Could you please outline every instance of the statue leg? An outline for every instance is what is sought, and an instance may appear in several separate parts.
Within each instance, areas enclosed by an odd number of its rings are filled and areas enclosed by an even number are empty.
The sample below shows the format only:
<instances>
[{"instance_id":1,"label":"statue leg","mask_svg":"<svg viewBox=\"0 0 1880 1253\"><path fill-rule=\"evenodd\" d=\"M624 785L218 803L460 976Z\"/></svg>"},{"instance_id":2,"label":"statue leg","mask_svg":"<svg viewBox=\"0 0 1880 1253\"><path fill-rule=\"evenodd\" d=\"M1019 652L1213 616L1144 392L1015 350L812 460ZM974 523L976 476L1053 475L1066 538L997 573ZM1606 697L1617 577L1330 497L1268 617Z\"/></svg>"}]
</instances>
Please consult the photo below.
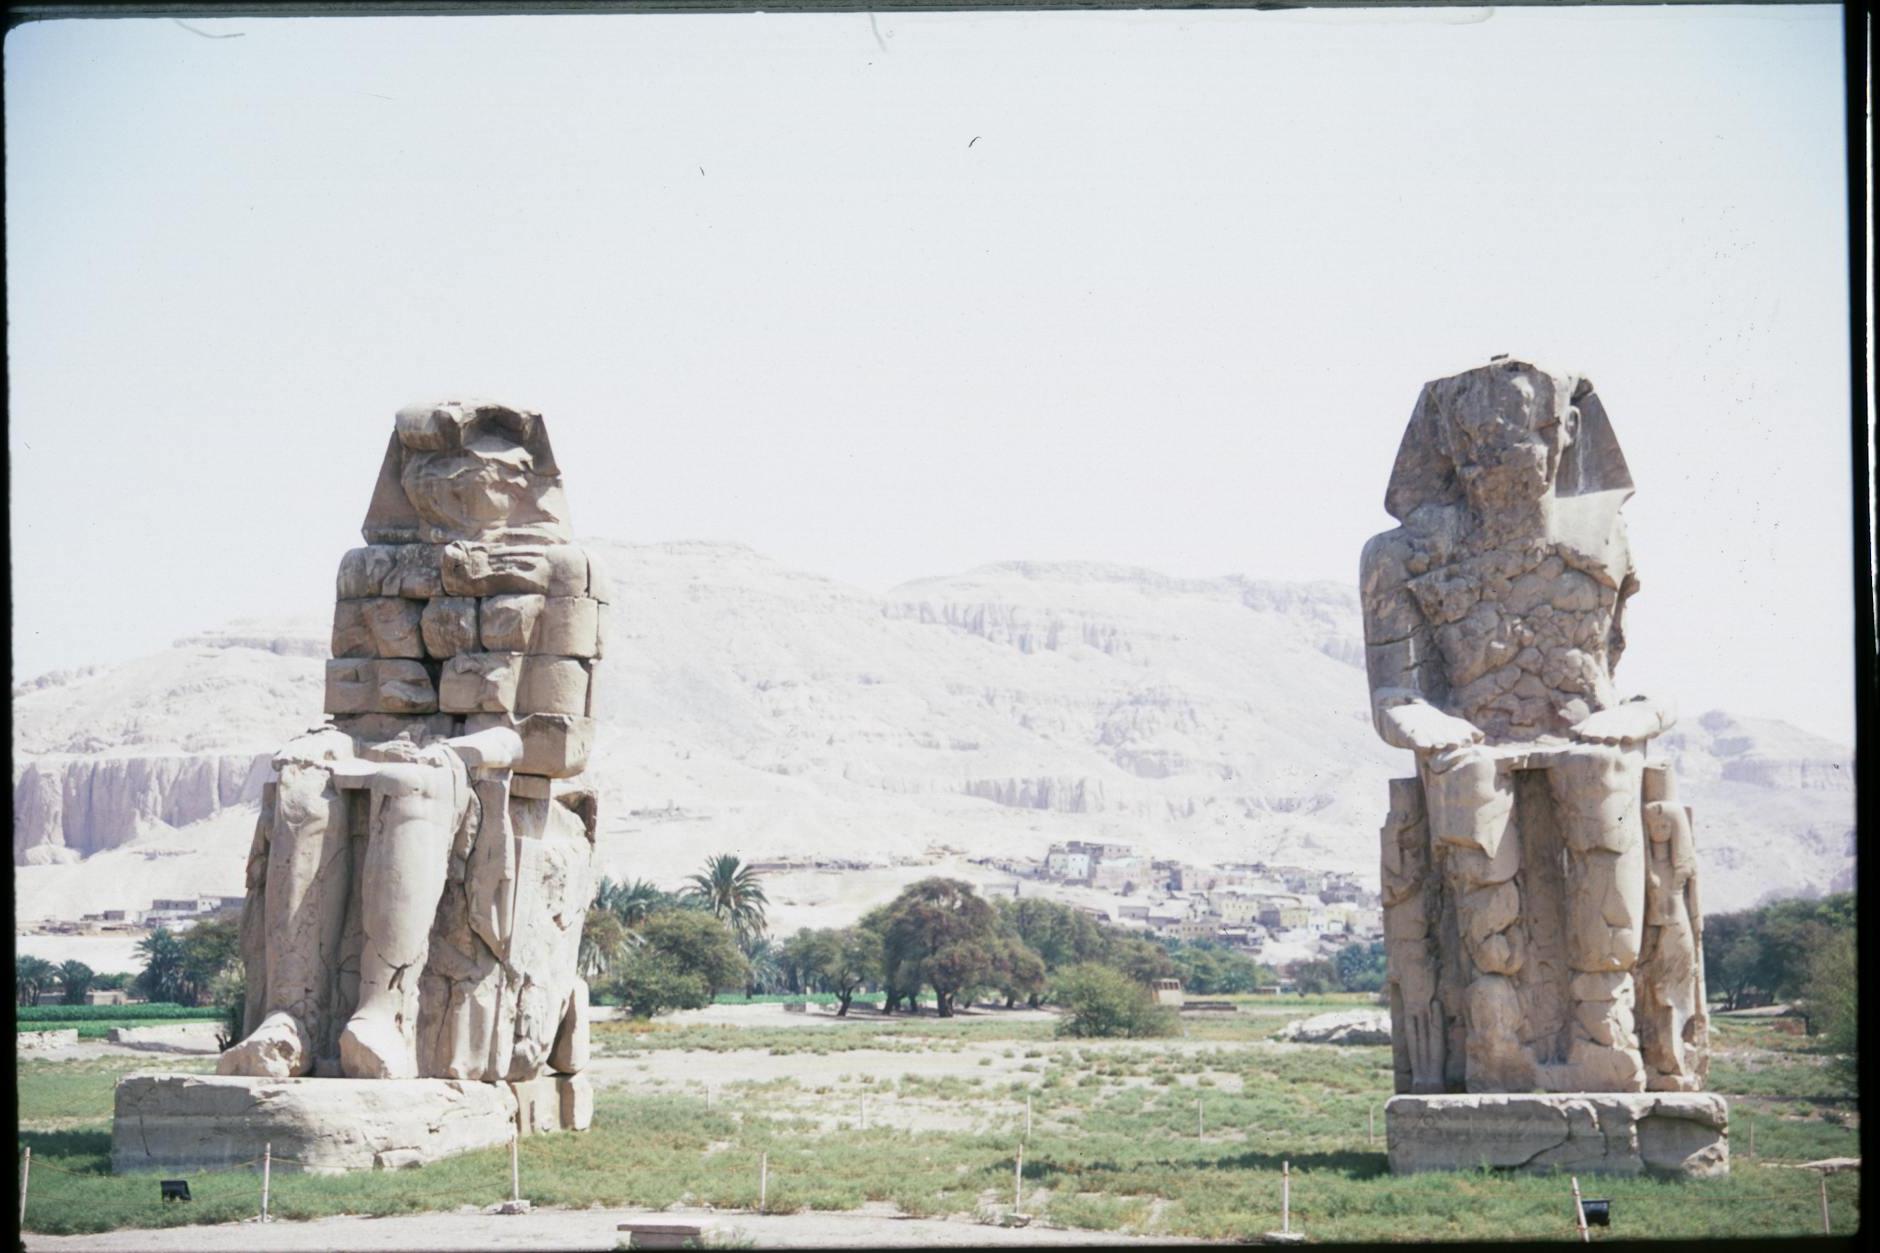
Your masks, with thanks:
<instances>
[{"instance_id":1,"label":"statue leg","mask_svg":"<svg viewBox=\"0 0 1880 1253\"><path fill-rule=\"evenodd\" d=\"M1520 866L1520 841L1514 827L1514 794L1511 776L1490 750L1472 746L1424 760L1421 769L1432 841L1441 851L1468 968L1468 982L1464 998L1466 1019L1465 1082L1470 1092L1520 1091L1533 1086L1534 1060L1519 1038L1524 1016L1515 982L1524 960L1519 892L1513 881Z\"/></svg>"},{"instance_id":2,"label":"statue leg","mask_svg":"<svg viewBox=\"0 0 1880 1253\"><path fill-rule=\"evenodd\" d=\"M358 1003L339 1040L342 1073L351 1078L416 1078L416 1049L419 985L428 955L430 935L446 879L451 844L458 825L458 798L465 796L461 768L446 762L376 764L370 776L373 817L365 856L361 921L365 939L360 957Z\"/></svg>"},{"instance_id":3,"label":"statue leg","mask_svg":"<svg viewBox=\"0 0 1880 1253\"><path fill-rule=\"evenodd\" d=\"M346 802L334 780L331 765L315 760L281 759L251 858L251 907L257 903L267 932L245 955L263 962L263 977L249 980L265 997L262 1005L249 1007L247 1018L259 1024L218 1060L218 1074L281 1078L303 1075L313 1069L315 1045L330 1007L348 886Z\"/></svg>"},{"instance_id":4,"label":"statue leg","mask_svg":"<svg viewBox=\"0 0 1880 1253\"><path fill-rule=\"evenodd\" d=\"M1546 772L1567 853L1567 955L1571 976L1568 995L1573 1012L1565 1073L1554 1082L1581 1091L1628 1092L1645 1090L1645 1069L1636 1033L1635 974L1645 927L1646 839L1641 817L1642 747L1579 745L1551 759Z\"/></svg>"}]
</instances>

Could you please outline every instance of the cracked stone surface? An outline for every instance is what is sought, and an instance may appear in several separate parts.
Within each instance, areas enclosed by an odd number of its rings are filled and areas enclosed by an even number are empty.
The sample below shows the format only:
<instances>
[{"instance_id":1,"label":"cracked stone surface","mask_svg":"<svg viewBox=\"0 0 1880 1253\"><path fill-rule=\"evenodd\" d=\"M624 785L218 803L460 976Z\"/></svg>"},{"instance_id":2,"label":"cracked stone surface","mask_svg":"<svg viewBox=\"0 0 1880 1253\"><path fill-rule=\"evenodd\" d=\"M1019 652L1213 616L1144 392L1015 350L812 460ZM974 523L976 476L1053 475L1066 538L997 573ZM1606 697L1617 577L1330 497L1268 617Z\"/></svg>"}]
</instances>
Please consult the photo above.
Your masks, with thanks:
<instances>
[{"instance_id":1,"label":"cracked stone surface","mask_svg":"<svg viewBox=\"0 0 1880 1253\"><path fill-rule=\"evenodd\" d=\"M1692 812L1678 804L1670 769L1647 759L1650 740L1676 723L1671 702L1620 695L1612 676L1624 649L1624 605L1640 586L1620 511L1634 486L1600 397L1589 380L1498 357L1486 366L1426 384L1413 412L1386 491L1386 508L1401 524L1365 545L1359 578L1374 722L1384 741L1414 753L1415 776L1394 781L1380 841L1396 1084L1400 1093L1695 1092L1702 1089L1708 1054Z\"/></svg>"},{"instance_id":2,"label":"cracked stone surface","mask_svg":"<svg viewBox=\"0 0 1880 1253\"><path fill-rule=\"evenodd\" d=\"M116 1088L112 1154L113 1172L231 1167L257 1158L271 1144L275 1170L329 1173L420 1165L477 1149L507 1144L519 1125L525 1135L576 1126L561 1116L562 1107L591 1116L591 1090L585 1077L547 1075L524 1084L439 1080L259 1079L237 1076L147 1074L127 1076ZM536 1116L518 1123L520 1100L539 1108Z\"/></svg>"},{"instance_id":3,"label":"cracked stone surface","mask_svg":"<svg viewBox=\"0 0 1880 1253\"><path fill-rule=\"evenodd\" d=\"M1397 1096L1386 1104L1387 1149L1392 1173L1488 1168L1525 1173L1566 1172L1704 1178L1728 1173L1727 1105L1721 1095L1701 1093L1594 1094Z\"/></svg>"}]
</instances>

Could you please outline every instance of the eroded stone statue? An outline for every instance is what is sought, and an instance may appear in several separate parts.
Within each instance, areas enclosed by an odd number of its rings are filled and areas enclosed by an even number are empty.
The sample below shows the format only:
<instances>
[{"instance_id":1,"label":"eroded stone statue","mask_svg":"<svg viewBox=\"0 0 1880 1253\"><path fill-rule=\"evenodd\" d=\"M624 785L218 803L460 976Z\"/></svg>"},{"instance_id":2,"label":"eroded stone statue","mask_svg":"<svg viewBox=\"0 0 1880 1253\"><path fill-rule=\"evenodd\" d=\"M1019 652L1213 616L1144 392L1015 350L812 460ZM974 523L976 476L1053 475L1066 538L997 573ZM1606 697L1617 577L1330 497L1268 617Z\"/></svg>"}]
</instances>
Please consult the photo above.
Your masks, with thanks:
<instances>
[{"instance_id":1,"label":"eroded stone statue","mask_svg":"<svg viewBox=\"0 0 1880 1253\"><path fill-rule=\"evenodd\" d=\"M1394 780L1383 838L1383 883L1399 1093L1692 1092L1701 1089L1708 1059L1691 815L1676 804L1669 768L1647 762L1647 744L1676 721L1668 701L1620 696L1612 678L1624 646L1623 609L1639 585L1620 512L1634 485L1592 383L1500 357L1487 366L1427 384L1410 419L1387 490L1386 509L1402 524L1367 543L1360 568L1367 661L1376 729L1387 742L1415 753L1416 777Z\"/></svg>"},{"instance_id":2,"label":"eroded stone statue","mask_svg":"<svg viewBox=\"0 0 1880 1253\"><path fill-rule=\"evenodd\" d=\"M242 941L247 980L246 1036L221 1056L219 1074L277 1079L320 1074L359 1079L526 1080L585 1068L588 990L575 972L579 935L591 888L596 813L593 792L580 781L593 735L591 697L608 596L598 565L571 540L560 479L540 414L485 402L444 402L401 409L363 528L366 546L347 552L340 566L325 706L332 719L277 754L250 856Z\"/></svg>"}]
</instances>

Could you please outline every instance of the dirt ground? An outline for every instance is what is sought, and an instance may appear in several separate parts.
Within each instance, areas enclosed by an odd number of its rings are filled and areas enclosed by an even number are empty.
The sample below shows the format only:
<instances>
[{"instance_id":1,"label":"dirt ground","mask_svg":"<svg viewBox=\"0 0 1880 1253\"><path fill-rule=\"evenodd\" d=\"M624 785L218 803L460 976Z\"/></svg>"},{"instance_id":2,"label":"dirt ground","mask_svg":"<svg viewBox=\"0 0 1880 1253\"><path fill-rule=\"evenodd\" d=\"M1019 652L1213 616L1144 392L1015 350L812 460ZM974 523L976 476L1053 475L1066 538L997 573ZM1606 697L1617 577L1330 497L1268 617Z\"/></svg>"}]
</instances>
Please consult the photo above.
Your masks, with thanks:
<instances>
[{"instance_id":1,"label":"dirt ground","mask_svg":"<svg viewBox=\"0 0 1880 1253\"><path fill-rule=\"evenodd\" d=\"M449 1250L615 1250L626 1237L616 1227L626 1221L705 1225L706 1237L770 1248L1010 1247L1186 1244L1198 1241L1043 1227L1007 1228L970 1222L896 1217L891 1206L873 1205L851 1212L772 1215L681 1209L653 1212L629 1210L543 1210L517 1216L495 1216L476 1211L369 1218L343 1217L300 1222L252 1223L123 1230L84 1236L26 1236L26 1250L100 1253L230 1253L343 1249L374 1253L442 1253Z\"/></svg>"}]
</instances>

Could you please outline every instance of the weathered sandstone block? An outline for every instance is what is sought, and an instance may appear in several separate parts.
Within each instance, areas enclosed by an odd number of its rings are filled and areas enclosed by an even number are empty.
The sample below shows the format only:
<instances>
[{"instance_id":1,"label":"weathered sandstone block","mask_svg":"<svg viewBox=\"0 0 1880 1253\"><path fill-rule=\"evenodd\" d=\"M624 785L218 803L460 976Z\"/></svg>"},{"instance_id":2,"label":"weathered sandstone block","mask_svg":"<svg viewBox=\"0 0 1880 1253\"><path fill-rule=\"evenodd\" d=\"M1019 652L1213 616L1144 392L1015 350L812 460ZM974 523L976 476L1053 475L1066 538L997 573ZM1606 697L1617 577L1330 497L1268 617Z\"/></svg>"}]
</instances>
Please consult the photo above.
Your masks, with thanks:
<instances>
[{"instance_id":1,"label":"weathered sandstone block","mask_svg":"<svg viewBox=\"0 0 1880 1253\"><path fill-rule=\"evenodd\" d=\"M581 660L530 654L522 659L521 679L516 695L515 711L520 715L547 714L578 716L588 713L588 670Z\"/></svg>"},{"instance_id":2,"label":"weathered sandstone block","mask_svg":"<svg viewBox=\"0 0 1880 1253\"><path fill-rule=\"evenodd\" d=\"M1695 1093L1522 1095L1504 1094L1400 1095L1386 1103L1387 1147L1392 1173L1488 1168L1526 1173L1602 1173L1687 1178L1713 1177L1728 1173L1727 1105L1720 1095Z\"/></svg>"},{"instance_id":3,"label":"weathered sandstone block","mask_svg":"<svg viewBox=\"0 0 1880 1253\"><path fill-rule=\"evenodd\" d=\"M536 637L530 651L567 657L590 658L598 655L598 638L600 601L586 597L553 597L546 600L536 627Z\"/></svg>"},{"instance_id":4,"label":"weathered sandstone block","mask_svg":"<svg viewBox=\"0 0 1880 1253\"><path fill-rule=\"evenodd\" d=\"M144 1074L125 1077L116 1088L112 1154L113 1172L227 1169L255 1160L271 1144L275 1171L325 1173L424 1164L469 1151L507 1144L516 1126L517 1099L508 1084L437 1080L262 1079L232 1076ZM524 1133L560 1130L560 1117L530 1123Z\"/></svg>"},{"instance_id":5,"label":"weathered sandstone block","mask_svg":"<svg viewBox=\"0 0 1880 1253\"><path fill-rule=\"evenodd\" d=\"M516 708L522 658L518 654L472 653L456 655L445 662L439 688L440 707L448 713L508 713Z\"/></svg>"},{"instance_id":6,"label":"weathered sandstone block","mask_svg":"<svg viewBox=\"0 0 1880 1253\"><path fill-rule=\"evenodd\" d=\"M546 651L532 647L537 619L541 615L546 598L538 594L506 594L487 597L481 601L481 635L484 649L493 652L511 652Z\"/></svg>"},{"instance_id":7,"label":"weathered sandstone block","mask_svg":"<svg viewBox=\"0 0 1880 1253\"><path fill-rule=\"evenodd\" d=\"M422 614L421 627L425 653L434 658L447 658L477 650L479 635L478 600L467 597L438 597L426 601Z\"/></svg>"}]
</instances>

